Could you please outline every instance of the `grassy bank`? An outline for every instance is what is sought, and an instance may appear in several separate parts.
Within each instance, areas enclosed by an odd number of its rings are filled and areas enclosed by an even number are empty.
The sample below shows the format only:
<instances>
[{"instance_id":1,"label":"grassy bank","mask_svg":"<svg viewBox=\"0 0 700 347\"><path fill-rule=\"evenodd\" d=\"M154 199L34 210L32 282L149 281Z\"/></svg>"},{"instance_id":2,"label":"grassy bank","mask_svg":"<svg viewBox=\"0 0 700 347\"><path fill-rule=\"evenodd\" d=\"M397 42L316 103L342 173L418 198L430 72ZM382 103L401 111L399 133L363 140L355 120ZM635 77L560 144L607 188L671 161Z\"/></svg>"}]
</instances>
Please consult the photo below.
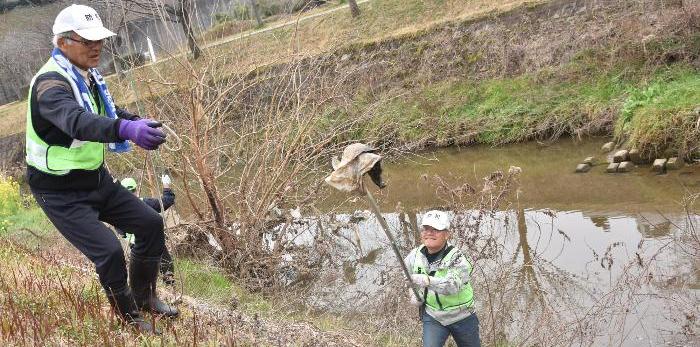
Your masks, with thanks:
<instances>
[{"instance_id":1,"label":"grassy bank","mask_svg":"<svg viewBox=\"0 0 700 347\"><path fill-rule=\"evenodd\" d=\"M532 140L552 140L564 135L582 136L587 135L613 135L631 146L651 152L659 152L667 148L686 149L698 146L698 138L691 136L698 131L693 127L699 116L695 110L700 104L700 74L696 68L687 64L674 64L647 71L642 65L616 64L609 69L599 69L599 61L584 53L572 62L561 68L551 68L510 78L500 78L482 81L447 81L428 86L415 93L394 100L382 106L373 121L353 135L359 138L374 137L391 139L401 145L418 146L445 146L455 144L465 145L474 143L494 145ZM384 134L376 133L375 129L381 129Z\"/></svg>"},{"instance_id":2,"label":"grassy bank","mask_svg":"<svg viewBox=\"0 0 700 347\"><path fill-rule=\"evenodd\" d=\"M0 261L3 265L0 274L0 309L4 313L0 319L0 345L93 345L96 341L105 346L132 346L155 345L169 346L192 345L238 345L243 346L317 344L358 345L351 339L355 338L348 321L331 314L314 315L301 308L290 308L285 298L291 293L281 292L278 296L268 297L244 289L217 267L185 257L176 258L177 288L160 289L162 297L170 299L181 294L187 297L178 306L182 313L176 321L157 320L158 327L165 332L162 337L141 336L120 325L111 312L93 270L77 252L64 242L48 222L40 209L35 207L9 217L14 222L0 234ZM364 336L361 345L374 345L374 340L386 338L382 336Z\"/></svg>"},{"instance_id":3,"label":"grassy bank","mask_svg":"<svg viewBox=\"0 0 700 347\"><path fill-rule=\"evenodd\" d=\"M10 177L6 176L0 171L0 237L4 237L11 236L23 230L29 230L31 233L37 231L43 235L47 233L51 229L50 224L42 212L36 205L31 197L25 197L20 194L20 186L18 181Z\"/></svg>"},{"instance_id":4,"label":"grassy bank","mask_svg":"<svg viewBox=\"0 0 700 347\"><path fill-rule=\"evenodd\" d=\"M616 124L616 136L628 140L630 144L653 154L662 155L667 152L700 158L700 91L700 74L697 70L685 69L657 74L652 80L631 90L623 106Z\"/></svg>"},{"instance_id":5,"label":"grassy bank","mask_svg":"<svg viewBox=\"0 0 700 347\"><path fill-rule=\"evenodd\" d=\"M111 311L90 263L58 234L31 196L22 197L18 182L0 175L0 261L2 265L0 277L0 345L82 345L127 346L156 345L169 346L192 345L237 345L241 346L315 344L326 345L332 341L340 341L340 345L357 345L341 331L347 328L341 320L323 316L314 318L302 313L293 313L284 305L285 295L267 298L247 290L220 269L206 261L175 255L178 286L160 290L161 296L170 300L179 295L187 297L180 305L181 317L172 321L157 319L157 325L164 333L163 337L141 336L118 323Z\"/></svg>"},{"instance_id":6,"label":"grassy bank","mask_svg":"<svg viewBox=\"0 0 700 347\"><path fill-rule=\"evenodd\" d=\"M203 42L207 59L187 63L179 56L132 70L133 78L141 82L165 81L174 82L183 77L183 70L204 68L213 64L229 74L244 74L258 67L330 52L344 46L381 41L393 37L419 32L431 27L457 21L485 17L505 12L524 4L530 7L548 0L529 1L525 0L448 0L434 1L412 0L371 0L360 4L362 15L357 18L351 18L349 10L339 11L315 17L314 12L324 12L325 8L314 9L311 14L304 13L297 16L282 18L268 26L277 28L252 35L246 32L210 42ZM115 78L111 81L117 82L125 88L115 92L117 99L132 98L134 93L127 81L120 81ZM148 89L141 83L135 87L140 95ZM152 88L159 88L158 83L153 83Z\"/></svg>"},{"instance_id":7,"label":"grassy bank","mask_svg":"<svg viewBox=\"0 0 700 347\"><path fill-rule=\"evenodd\" d=\"M163 337L141 336L121 325L110 311L102 290L89 266L84 269L71 263L70 257L44 248L28 248L24 243L10 238L0 237L0 260L3 264L3 269L0 273L0 308L4 314L0 318L0 342L4 345L59 345L70 346L87 345L120 346L161 345L169 346L202 344L209 345L220 345L232 340L243 345L255 345L249 338L229 331L213 322L214 318L181 305L181 316L177 321L157 320L157 326L165 332Z\"/></svg>"},{"instance_id":8,"label":"grassy bank","mask_svg":"<svg viewBox=\"0 0 700 347\"><path fill-rule=\"evenodd\" d=\"M636 23L647 17L645 11L682 20L672 7L648 7L640 5L601 5L588 10L602 18L611 16L617 36L609 35L603 27L606 22L569 9L566 1L408 1L391 0L362 3L363 16L353 21L344 10L253 36L212 45L207 56L194 64L174 58L133 70L128 79L112 81L118 101L134 100L134 95L141 95L140 104L149 114L158 114L154 108L163 108L168 115L175 94L186 99L190 91L182 90L179 79L187 77L187 70L210 69L217 79L255 78L256 71L285 70L285 62L327 57L325 69L358 74L355 85L349 84L344 99L352 102L330 106L319 130L339 119L348 119L371 112L372 121L357 126L342 137L346 140L375 139L398 146L412 148L479 143L493 145L531 140L548 141L565 135L582 136L591 134L614 136L620 143L639 148L650 156L669 151L687 153L698 147L697 107L700 103L698 92L698 52L700 48L700 36L689 28L660 30L641 38L649 27ZM0 136L23 130L24 105L0 106ZM605 39L571 42L559 38L572 32L578 36L605 37ZM534 47L507 47L512 42L556 42ZM687 7L688 19L698 8ZM665 19L664 25L670 26L673 20ZM247 99L233 109L243 108ZM502 32L516 26L518 31Z\"/></svg>"},{"instance_id":9,"label":"grassy bank","mask_svg":"<svg viewBox=\"0 0 700 347\"><path fill-rule=\"evenodd\" d=\"M547 1L509 0L474 0L466 2L462 0L445 0L433 2L418 0L373 0L360 4L362 16L353 20L348 10L338 11L306 20L302 18L324 11L331 7L319 8L298 16L284 17L265 25L278 28L251 36L239 37L250 32L235 33L227 38L219 38L214 32L210 35L204 34L203 42L205 57L196 62L186 61L185 56L170 52L175 58L162 60L157 63L133 69L127 77L109 76L107 80L118 104L123 105L131 104L138 100L137 96L149 95L153 90L158 96L163 83L177 83L177 78L186 77L188 69L201 69L213 64L226 71L228 75L246 73L258 67L296 59L301 56L315 55L354 43L372 42L396 35L403 35L446 22L463 20L467 18L477 18L509 10L524 3L533 4ZM0 105L0 137L24 132L26 101ZM291 21L291 26L280 26Z\"/></svg>"},{"instance_id":10,"label":"grassy bank","mask_svg":"<svg viewBox=\"0 0 700 347\"><path fill-rule=\"evenodd\" d=\"M25 100L20 102L16 102L0 106L0 137L8 136L13 134L22 133L25 131L26 115L26 104Z\"/></svg>"},{"instance_id":11,"label":"grassy bank","mask_svg":"<svg viewBox=\"0 0 700 347\"><path fill-rule=\"evenodd\" d=\"M355 76L347 81L345 100L351 100L350 105L340 102L329 107L318 129L329 129L340 120L357 119L370 112L370 122L356 125L341 140L375 139L392 145L410 148L478 143L493 145L531 140L548 141L564 136L608 135L651 156L668 151L687 153L698 146L698 129L693 111L700 103L697 90L699 38L697 31L681 24L698 14L699 8L648 7L630 3L605 4L584 9L597 16L586 16L580 7L576 12L567 1L415 2L367 2L365 14L353 24L336 14L275 33L272 37L260 36L256 42L231 42L217 47L222 53L230 50L229 60L216 68L224 74L242 70L225 68L227 64L238 63L242 66L260 66L275 61L275 66L256 69L262 75L276 67L283 73L285 61L303 58L301 66L323 65L324 71L333 70L340 81L346 73ZM649 31L647 11L660 17L665 29ZM595 17L609 17L616 25L606 30L607 21ZM390 19L399 17L409 19L401 24ZM247 55L249 48L257 53L253 56ZM158 76L170 76L164 70ZM258 93L267 93L263 85ZM260 78L274 78L274 73Z\"/></svg>"}]
</instances>

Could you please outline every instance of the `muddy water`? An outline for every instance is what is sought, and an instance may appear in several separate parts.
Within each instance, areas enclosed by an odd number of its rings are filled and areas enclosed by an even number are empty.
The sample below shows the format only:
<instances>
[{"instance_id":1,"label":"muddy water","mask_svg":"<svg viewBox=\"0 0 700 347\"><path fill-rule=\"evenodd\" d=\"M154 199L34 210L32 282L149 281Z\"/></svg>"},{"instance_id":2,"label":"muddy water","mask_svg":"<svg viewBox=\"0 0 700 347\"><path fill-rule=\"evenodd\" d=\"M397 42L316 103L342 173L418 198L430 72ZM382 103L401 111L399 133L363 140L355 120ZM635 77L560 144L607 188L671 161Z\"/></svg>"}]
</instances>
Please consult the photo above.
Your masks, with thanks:
<instances>
[{"instance_id":1,"label":"muddy water","mask_svg":"<svg viewBox=\"0 0 700 347\"><path fill-rule=\"evenodd\" d=\"M678 241L689 229L700 225L700 216L684 214L681 201L687 193L700 191L700 168L696 165L662 175L653 174L647 166L627 174L605 174L605 164L596 165L588 174L575 174L572 169L586 156L595 155L602 164L607 159L598 152L603 141L580 143L564 141L553 145L522 144L497 148L451 149L423 154L385 165L385 177L389 187L376 194L386 218L397 237L405 254L415 243L415 235L403 227L394 207L400 202L407 210L423 211L441 205L431 181L433 176L438 175L451 182L471 182L475 187L490 172L514 165L522 168L519 199L520 209L502 211L488 218L478 229L478 234L492 237L499 246L497 264L510 263L527 277L525 292L560 306L563 319L573 318L574 312L602 305L600 297L609 297L610 291L625 291L619 286L622 280L640 275L645 264L653 263L653 269L644 274L650 279L634 291L631 301L617 300L618 307L609 310L608 325L598 328L595 344L658 345L668 338L663 331L676 331L680 325L672 320L681 312L662 300L667 293L679 290L697 300L700 287L699 263ZM348 201L341 195L332 194L325 206L330 215L307 221L306 229L296 238L298 243L307 243L322 234L333 239L337 247L337 262L331 265L316 285L318 295L311 299L311 304L319 309L343 311L372 307L390 283L401 280L396 261L378 224L368 211L364 200ZM503 270L493 265L493 260L475 264L487 273ZM528 326L514 326L511 332L515 335ZM473 211L456 211L461 217ZM475 276L474 285L479 286L479 276ZM568 287L563 299L560 290ZM472 245L473 251L485 245Z\"/></svg>"},{"instance_id":2,"label":"muddy water","mask_svg":"<svg viewBox=\"0 0 700 347\"><path fill-rule=\"evenodd\" d=\"M449 182L467 182L477 184L490 173L496 170L507 170L510 165L522 167L520 200L526 209L552 209L560 211L576 210L607 215L619 213L660 212L679 212L678 203L686 190L700 191L700 167L696 165L662 175L654 174L647 165L630 173L620 174L605 174L607 155L599 153L603 140L595 141L577 142L566 140L547 146L532 143L511 145L497 148L483 147L453 148L406 157L398 162L385 163L385 179L388 185L379 198L385 210L392 211L399 201L404 207L421 209L442 204L436 196L432 178L437 175ZM588 174L574 174L575 166L589 156L595 156L600 164L593 167ZM336 205L344 198L339 194L333 194L329 204L341 211L364 208L364 203Z\"/></svg>"}]
</instances>

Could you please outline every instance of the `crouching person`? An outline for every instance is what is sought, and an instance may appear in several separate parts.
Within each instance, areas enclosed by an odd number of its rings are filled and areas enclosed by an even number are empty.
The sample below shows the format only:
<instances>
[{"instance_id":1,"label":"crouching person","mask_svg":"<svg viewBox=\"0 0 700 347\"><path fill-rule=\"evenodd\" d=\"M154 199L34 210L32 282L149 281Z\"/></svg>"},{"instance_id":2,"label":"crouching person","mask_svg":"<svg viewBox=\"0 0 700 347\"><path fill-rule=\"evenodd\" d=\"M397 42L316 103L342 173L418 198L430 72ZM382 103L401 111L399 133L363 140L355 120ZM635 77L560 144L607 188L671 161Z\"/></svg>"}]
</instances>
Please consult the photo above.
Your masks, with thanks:
<instances>
[{"instance_id":1,"label":"crouching person","mask_svg":"<svg viewBox=\"0 0 700 347\"><path fill-rule=\"evenodd\" d=\"M450 334L459 347L469 347L480 346L479 329L479 322L474 309L473 291L470 280L472 266L465 256L456 248L447 242L451 234L449 217L446 212L433 210L423 215L421 235L422 245L412 250L406 258L405 263L412 273L412 280L420 295L421 301L417 299L410 289L411 303L418 307L423 329L423 347L442 347Z\"/></svg>"}]
</instances>

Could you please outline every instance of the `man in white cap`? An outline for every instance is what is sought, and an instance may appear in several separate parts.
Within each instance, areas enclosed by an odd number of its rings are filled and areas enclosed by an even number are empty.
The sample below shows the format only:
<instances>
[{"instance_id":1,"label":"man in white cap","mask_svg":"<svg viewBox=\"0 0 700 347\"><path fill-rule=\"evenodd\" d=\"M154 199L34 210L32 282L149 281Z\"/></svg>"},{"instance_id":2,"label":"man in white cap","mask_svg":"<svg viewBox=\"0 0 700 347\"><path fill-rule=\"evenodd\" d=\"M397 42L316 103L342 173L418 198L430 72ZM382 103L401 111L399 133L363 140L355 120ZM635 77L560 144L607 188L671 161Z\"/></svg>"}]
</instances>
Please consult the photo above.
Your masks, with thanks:
<instances>
[{"instance_id":1,"label":"man in white cap","mask_svg":"<svg viewBox=\"0 0 700 347\"><path fill-rule=\"evenodd\" d=\"M115 34L104 27L99 15L93 8L81 5L71 5L59 13L53 26L53 42L55 47L47 62L34 77L30 85L28 100L26 143L27 180L34 198L60 233L74 246L93 262L100 281L112 306L123 321L143 332L157 332L153 326L144 320L139 309L170 317L178 316L178 310L157 299L155 285L164 244L163 221L158 214L114 180L104 165L105 143L112 152L124 152L130 149L129 140L147 150L154 150L165 141L165 134L159 129L160 123L131 114L115 106L104 80L97 70L104 40ZM128 280L124 254L116 235L101 222L132 232L136 238L129 265Z\"/></svg>"},{"instance_id":2,"label":"man in white cap","mask_svg":"<svg viewBox=\"0 0 700 347\"><path fill-rule=\"evenodd\" d=\"M450 334L459 347L468 347L480 346L479 323L474 308L473 291L470 280L472 266L465 256L456 248L447 242L450 236L450 217L445 211L431 210L422 217L422 226L421 235L422 245L412 250L406 258L405 263L412 273L412 280L423 300L418 301L409 287L409 294L413 305L419 307L419 312L423 327L423 347L442 347Z\"/></svg>"}]
</instances>

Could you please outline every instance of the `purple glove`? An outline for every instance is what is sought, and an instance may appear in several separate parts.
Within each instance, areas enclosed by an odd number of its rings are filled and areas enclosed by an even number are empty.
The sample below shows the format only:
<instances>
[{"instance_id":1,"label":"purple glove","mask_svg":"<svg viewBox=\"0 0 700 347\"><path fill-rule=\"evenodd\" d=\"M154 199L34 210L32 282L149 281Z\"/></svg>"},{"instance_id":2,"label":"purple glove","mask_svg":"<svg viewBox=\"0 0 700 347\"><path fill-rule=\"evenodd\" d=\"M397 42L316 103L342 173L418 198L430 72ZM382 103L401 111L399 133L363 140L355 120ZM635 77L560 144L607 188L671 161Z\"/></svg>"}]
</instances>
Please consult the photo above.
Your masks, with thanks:
<instances>
[{"instance_id":1,"label":"purple glove","mask_svg":"<svg viewBox=\"0 0 700 347\"><path fill-rule=\"evenodd\" d=\"M118 136L124 140L131 140L137 145L147 150L153 150L158 148L158 146L166 141L166 134L158 128L162 124L154 120L144 119L133 121L122 119L121 118L119 127Z\"/></svg>"}]
</instances>

